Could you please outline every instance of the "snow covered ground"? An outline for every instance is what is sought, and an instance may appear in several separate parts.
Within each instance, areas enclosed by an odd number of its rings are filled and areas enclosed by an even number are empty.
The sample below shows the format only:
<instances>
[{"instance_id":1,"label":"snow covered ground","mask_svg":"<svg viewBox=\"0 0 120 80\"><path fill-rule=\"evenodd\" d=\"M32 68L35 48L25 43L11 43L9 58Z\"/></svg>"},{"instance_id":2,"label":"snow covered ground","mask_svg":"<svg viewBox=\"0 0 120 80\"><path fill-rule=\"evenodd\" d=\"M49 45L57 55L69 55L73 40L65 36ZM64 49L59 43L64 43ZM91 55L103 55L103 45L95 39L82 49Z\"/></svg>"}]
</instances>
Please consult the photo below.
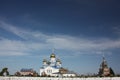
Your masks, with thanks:
<instances>
[{"instance_id":1,"label":"snow covered ground","mask_svg":"<svg viewBox=\"0 0 120 80\"><path fill-rule=\"evenodd\" d=\"M91 78L55 78L41 77L0 77L0 80L120 80L120 77L114 77L100 78L95 78L97 77Z\"/></svg>"}]
</instances>

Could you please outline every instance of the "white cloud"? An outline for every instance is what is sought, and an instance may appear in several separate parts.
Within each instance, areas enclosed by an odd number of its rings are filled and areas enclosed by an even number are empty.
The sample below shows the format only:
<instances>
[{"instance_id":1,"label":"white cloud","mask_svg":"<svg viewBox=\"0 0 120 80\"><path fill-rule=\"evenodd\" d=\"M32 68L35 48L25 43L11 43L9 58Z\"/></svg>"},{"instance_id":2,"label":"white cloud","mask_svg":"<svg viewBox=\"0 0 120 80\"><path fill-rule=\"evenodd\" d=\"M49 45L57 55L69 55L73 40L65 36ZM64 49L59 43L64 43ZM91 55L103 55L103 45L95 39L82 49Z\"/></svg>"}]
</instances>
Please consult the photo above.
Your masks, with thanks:
<instances>
[{"instance_id":1,"label":"white cloud","mask_svg":"<svg viewBox=\"0 0 120 80\"><path fill-rule=\"evenodd\" d=\"M104 39L106 40L102 39L101 38L101 42L100 40L96 41L98 40L93 40L93 41L88 39L84 39L72 37L71 38L67 37L62 38L58 37L57 39L56 37L54 38L48 39L47 42L55 45L55 47L65 49L72 50L70 49L77 50L82 50L86 51L84 50L88 51L91 50L89 51L94 50L92 51L97 50L105 50L115 48L119 48L120 46L120 40L115 40L117 41L106 39L108 40Z\"/></svg>"},{"instance_id":2,"label":"white cloud","mask_svg":"<svg viewBox=\"0 0 120 80\"><path fill-rule=\"evenodd\" d=\"M31 50L36 50L45 49L43 50L50 48L54 48L62 50L74 51L78 56L78 52L83 51L92 52L96 51L94 52L99 53L97 52L101 53L98 51L107 50L118 48L120 48L120 40L101 39L91 40L83 38L79 38L71 36L65 35L47 35L42 33L38 31L35 31L25 30L12 25L8 24L4 22L0 21L0 27L16 35L26 40L24 41L16 40L12 40L4 38L1 38L0 43L0 51L1 51L0 55L28 55Z\"/></svg>"},{"instance_id":3,"label":"white cloud","mask_svg":"<svg viewBox=\"0 0 120 80\"><path fill-rule=\"evenodd\" d=\"M120 25L116 26L114 26L113 29L113 33L114 33L119 36L120 36Z\"/></svg>"}]
</instances>

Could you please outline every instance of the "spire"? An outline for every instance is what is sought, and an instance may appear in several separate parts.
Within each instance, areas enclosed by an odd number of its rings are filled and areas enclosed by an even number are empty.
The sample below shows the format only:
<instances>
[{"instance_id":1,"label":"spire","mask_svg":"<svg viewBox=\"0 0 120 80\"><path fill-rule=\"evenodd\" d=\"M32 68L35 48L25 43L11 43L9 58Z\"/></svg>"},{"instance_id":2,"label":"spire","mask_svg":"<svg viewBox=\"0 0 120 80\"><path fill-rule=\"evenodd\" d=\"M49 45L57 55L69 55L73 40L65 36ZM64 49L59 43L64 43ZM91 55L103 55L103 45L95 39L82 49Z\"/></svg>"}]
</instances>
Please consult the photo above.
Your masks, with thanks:
<instances>
[{"instance_id":1,"label":"spire","mask_svg":"<svg viewBox=\"0 0 120 80\"><path fill-rule=\"evenodd\" d=\"M103 59L102 66L105 67L109 67L107 65L107 61L105 60L105 56L103 52Z\"/></svg>"},{"instance_id":2,"label":"spire","mask_svg":"<svg viewBox=\"0 0 120 80\"><path fill-rule=\"evenodd\" d=\"M56 57L54 53L55 49L53 47L52 51L52 55L51 53L50 58L55 58Z\"/></svg>"},{"instance_id":3,"label":"spire","mask_svg":"<svg viewBox=\"0 0 120 80\"><path fill-rule=\"evenodd\" d=\"M105 56L103 52L103 61L105 61Z\"/></svg>"},{"instance_id":4,"label":"spire","mask_svg":"<svg viewBox=\"0 0 120 80\"><path fill-rule=\"evenodd\" d=\"M55 52L55 48L53 48L52 51L53 54Z\"/></svg>"}]
</instances>

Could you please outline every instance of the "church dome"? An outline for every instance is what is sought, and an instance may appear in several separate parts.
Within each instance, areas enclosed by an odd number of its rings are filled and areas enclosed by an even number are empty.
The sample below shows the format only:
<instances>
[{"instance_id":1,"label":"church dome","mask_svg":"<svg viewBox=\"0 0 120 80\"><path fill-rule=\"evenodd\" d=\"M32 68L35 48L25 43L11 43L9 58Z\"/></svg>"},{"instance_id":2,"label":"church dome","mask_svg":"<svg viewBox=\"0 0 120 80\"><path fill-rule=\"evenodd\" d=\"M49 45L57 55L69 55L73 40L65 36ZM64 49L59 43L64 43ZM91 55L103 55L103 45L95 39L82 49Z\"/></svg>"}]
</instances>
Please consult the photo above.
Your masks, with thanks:
<instances>
[{"instance_id":1,"label":"church dome","mask_svg":"<svg viewBox=\"0 0 120 80\"><path fill-rule=\"evenodd\" d=\"M47 62L46 58L45 60L44 58L43 62Z\"/></svg>"},{"instance_id":2,"label":"church dome","mask_svg":"<svg viewBox=\"0 0 120 80\"><path fill-rule=\"evenodd\" d=\"M60 62L60 59L57 59L57 62Z\"/></svg>"},{"instance_id":3,"label":"church dome","mask_svg":"<svg viewBox=\"0 0 120 80\"><path fill-rule=\"evenodd\" d=\"M57 59L56 62L59 62L61 65L61 63L60 59Z\"/></svg>"},{"instance_id":4,"label":"church dome","mask_svg":"<svg viewBox=\"0 0 120 80\"><path fill-rule=\"evenodd\" d=\"M53 52L50 56L50 58L55 58L55 54Z\"/></svg>"}]
</instances>

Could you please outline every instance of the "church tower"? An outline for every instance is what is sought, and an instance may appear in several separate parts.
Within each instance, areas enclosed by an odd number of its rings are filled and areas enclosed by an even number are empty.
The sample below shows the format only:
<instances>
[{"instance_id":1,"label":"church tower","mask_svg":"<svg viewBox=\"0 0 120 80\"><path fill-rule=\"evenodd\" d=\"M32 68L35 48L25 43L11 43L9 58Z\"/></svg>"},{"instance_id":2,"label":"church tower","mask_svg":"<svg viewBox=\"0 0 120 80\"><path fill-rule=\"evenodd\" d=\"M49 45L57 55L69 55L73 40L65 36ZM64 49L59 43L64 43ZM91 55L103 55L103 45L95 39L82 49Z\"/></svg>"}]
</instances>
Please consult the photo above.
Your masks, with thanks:
<instances>
[{"instance_id":1,"label":"church tower","mask_svg":"<svg viewBox=\"0 0 120 80\"><path fill-rule=\"evenodd\" d=\"M61 62L59 58L58 60L57 58L56 63L57 68L61 68Z\"/></svg>"},{"instance_id":2,"label":"church tower","mask_svg":"<svg viewBox=\"0 0 120 80\"><path fill-rule=\"evenodd\" d=\"M106 62L104 55L103 57L103 60L100 66L99 71L99 76L105 76L103 77L107 76L110 76L110 69L107 64L107 60Z\"/></svg>"},{"instance_id":3,"label":"church tower","mask_svg":"<svg viewBox=\"0 0 120 80\"><path fill-rule=\"evenodd\" d=\"M46 66L47 68L48 62L45 58L43 61L43 65L44 69Z\"/></svg>"},{"instance_id":4,"label":"church tower","mask_svg":"<svg viewBox=\"0 0 120 80\"><path fill-rule=\"evenodd\" d=\"M53 52L50 56L50 66L55 66L56 60L56 56Z\"/></svg>"}]
</instances>

